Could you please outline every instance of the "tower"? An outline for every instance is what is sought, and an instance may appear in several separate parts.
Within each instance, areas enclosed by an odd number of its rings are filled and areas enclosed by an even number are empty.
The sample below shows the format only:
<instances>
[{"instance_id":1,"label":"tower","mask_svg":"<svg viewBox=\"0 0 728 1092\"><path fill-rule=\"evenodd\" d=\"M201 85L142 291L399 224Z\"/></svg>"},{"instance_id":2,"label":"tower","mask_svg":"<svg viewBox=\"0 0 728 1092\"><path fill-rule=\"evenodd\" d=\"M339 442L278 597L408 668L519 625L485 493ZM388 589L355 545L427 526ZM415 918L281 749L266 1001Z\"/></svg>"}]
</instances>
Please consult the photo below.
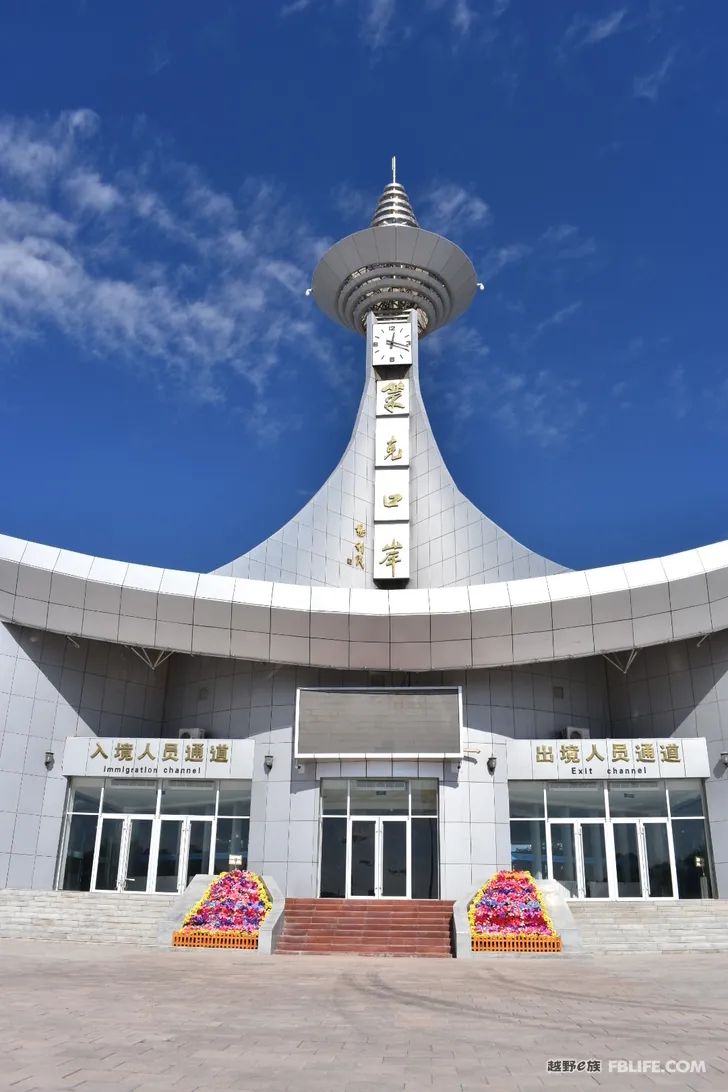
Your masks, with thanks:
<instances>
[{"instance_id":1,"label":"tower","mask_svg":"<svg viewBox=\"0 0 728 1092\"><path fill-rule=\"evenodd\" d=\"M396 159L392 160L392 182L384 188L369 227L339 241L322 256L313 276L313 296L326 315L367 338L367 374L374 373L376 396L374 453L374 538L372 579L377 586L405 586L410 580L411 535L410 531L411 393L409 372L418 355L418 340L460 315L469 305L477 288L474 267L463 251L448 239L420 228L404 187L396 181Z\"/></svg>"},{"instance_id":2,"label":"tower","mask_svg":"<svg viewBox=\"0 0 728 1092\"><path fill-rule=\"evenodd\" d=\"M365 384L352 436L339 464L310 502L279 531L243 556L216 571L229 575L294 583L355 588L440 587L544 575L562 570L517 542L460 494L444 463L428 420L419 384L419 342L465 313L477 289L476 274L469 257L453 242L420 226L404 186L396 178L396 161L392 160L392 181L385 186L369 226L336 242L321 258L313 274L311 295L326 316L367 340Z\"/></svg>"}]
</instances>

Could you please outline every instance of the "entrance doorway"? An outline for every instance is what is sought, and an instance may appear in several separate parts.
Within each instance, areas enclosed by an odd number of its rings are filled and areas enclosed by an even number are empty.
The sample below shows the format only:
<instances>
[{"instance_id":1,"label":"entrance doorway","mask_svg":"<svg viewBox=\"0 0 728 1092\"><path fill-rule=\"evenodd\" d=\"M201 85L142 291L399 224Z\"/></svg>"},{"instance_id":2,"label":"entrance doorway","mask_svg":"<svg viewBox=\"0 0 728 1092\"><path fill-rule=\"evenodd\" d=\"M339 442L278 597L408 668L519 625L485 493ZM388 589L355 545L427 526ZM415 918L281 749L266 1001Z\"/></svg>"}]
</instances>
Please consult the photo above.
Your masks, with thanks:
<instances>
[{"instance_id":1,"label":"entrance doorway","mask_svg":"<svg viewBox=\"0 0 728 1092\"><path fill-rule=\"evenodd\" d=\"M535 877L559 880L573 898L649 899L710 898L710 877L708 869L708 843L700 782L690 779L667 781L556 782L514 781L509 783L511 826L512 868L530 870Z\"/></svg>"},{"instance_id":2,"label":"entrance doorway","mask_svg":"<svg viewBox=\"0 0 728 1092\"><path fill-rule=\"evenodd\" d=\"M619 897L673 898L677 887L674 866L674 855L671 849L668 822L658 820L644 820L632 821L615 819L613 823L613 834L617 893Z\"/></svg>"},{"instance_id":3,"label":"entrance doorway","mask_svg":"<svg viewBox=\"0 0 728 1092\"><path fill-rule=\"evenodd\" d=\"M77 778L70 795L62 857L62 885L64 889L123 892L172 893L183 891L193 876L246 867L250 802L250 781L213 782L159 781Z\"/></svg>"},{"instance_id":4,"label":"entrance doorway","mask_svg":"<svg viewBox=\"0 0 728 1092\"><path fill-rule=\"evenodd\" d=\"M409 835L409 818L398 819L381 816L373 819L350 819L350 837L349 888L345 896L354 898L359 897L410 898Z\"/></svg>"},{"instance_id":5,"label":"entrance doorway","mask_svg":"<svg viewBox=\"0 0 728 1092\"><path fill-rule=\"evenodd\" d=\"M104 816L99 824L95 874L92 878L92 890L103 891L146 891L149 871L153 817L122 817Z\"/></svg>"},{"instance_id":6,"label":"entrance doorway","mask_svg":"<svg viewBox=\"0 0 728 1092\"><path fill-rule=\"evenodd\" d=\"M439 898L439 879L437 824L437 801L438 785L436 779L388 780L354 779L326 780L321 785L322 814L320 868L320 897L420 899Z\"/></svg>"},{"instance_id":7,"label":"entrance doorway","mask_svg":"<svg viewBox=\"0 0 728 1092\"><path fill-rule=\"evenodd\" d=\"M551 860L550 875L565 886L573 898L606 898L609 893L607 855L604 826L601 822L578 822L550 821L548 851Z\"/></svg>"}]
</instances>

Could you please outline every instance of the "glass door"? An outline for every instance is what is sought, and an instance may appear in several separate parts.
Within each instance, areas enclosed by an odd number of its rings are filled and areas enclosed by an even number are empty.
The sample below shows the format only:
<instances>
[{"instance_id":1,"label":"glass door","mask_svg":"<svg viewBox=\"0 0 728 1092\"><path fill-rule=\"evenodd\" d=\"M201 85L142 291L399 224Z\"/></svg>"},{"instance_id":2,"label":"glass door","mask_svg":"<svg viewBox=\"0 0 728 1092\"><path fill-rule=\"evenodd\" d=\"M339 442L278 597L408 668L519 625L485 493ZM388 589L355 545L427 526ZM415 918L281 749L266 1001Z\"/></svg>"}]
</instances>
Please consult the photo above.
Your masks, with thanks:
<instances>
[{"instance_id":1,"label":"glass door","mask_svg":"<svg viewBox=\"0 0 728 1092\"><path fill-rule=\"evenodd\" d=\"M96 852L96 863L91 890L104 891L146 891L150 867L153 818L103 816L98 830Z\"/></svg>"},{"instance_id":2,"label":"glass door","mask_svg":"<svg viewBox=\"0 0 728 1092\"><path fill-rule=\"evenodd\" d=\"M194 876L200 874L210 874L210 853L212 842L212 821L204 819L172 819L162 818L160 822L159 837L156 855L156 870L154 888L157 892L182 892Z\"/></svg>"},{"instance_id":3,"label":"glass door","mask_svg":"<svg viewBox=\"0 0 728 1092\"><path fill-rule=\"evenodd\" d=\"M381 818L378 823L379 893L383 898L407 898L409 894L408 887L408 840L407 835L408 819Z\"/></svg>"},{"instance_id":4,"label":"glass door","mask_svg":"<svg viewBox=\"0 0 728 1092\"><path fill-rule=\"evenodd\" d=\"M134 892L146 892L151 858L150 854L153 822L152 818L134 818L125 819L125 840L122 844L121 864L119 882L119 890Z\"/></svg>"},{"instance_id":5,"label":"glass door","mask_svg":"<svg viewBox=\"0 0 728 1092\"><path fill-rule=\"evenodd\" d=\"M162 819L160 823L159 838L156 861L156 869L155 890L160 893L167 892L172 893L180 891L180 878L182 853L184 820L178 819Z\"/></svg>"},{"instance_id":6,"label":"glass door","mask_svg":"<svg viewBox=\"0 0 728 1092\"><path fill-rule=\"evenodd\" d=\"M183 890L196 874L210 874L210 852L212 840L212 822L204 819L188 819L187 824L186 853L185 858L186 866L183 872Z\"/></svg>"},{"instance_id":7,"label":"glass door","mask_svg":"<svg viewBox=\"0 0 728 1092\"><path fill-rule=\"evenodd\" d=\"M551 857L551 876L565 887L573 898L608 898L609 892L606 845L603 822L570 822L550 821L549 826L549 850Z\"/></svg>"},{"instance_id":8,"label":"glass door","mask_svg":"<svg viewBox=\"0 0 728 1092\"><path fill-rule=\"evenodd\" d=\"M670 845L669 827L667 822L658 820L650 821L644 820L639 823L644 863L645 895L652 898L673 898L676 887L673 871L673 856Z\"/></svg>"},{"instance_id":9,"label":"glass door","mask_svg":"<svg viewBox=\"0 0 728 1092\"><path fill-rule=\"evenodd\" d=\"M101 891L119 891L119 869L124 821L121 817L117 818L103 817L98 829L95 856L96 862L92 878L91 889Z\"/></svg>"},{"instance_id":10,"label":"glass door","mask_svg":"<svg viewBox=\"0 0 728 1092\"><path fill-rule=\"evenodd\" d=\"M616 820L612 822L618 898L674 898L677 888L669 825L666 820L656 819L639 820Z\"/></svg>"},{"instance_id":11,"label":"glass door","mask_svg":"<svg viewBox=\"0 0 728 1092\"><path fill-rule=\"evenodd\" d=\"M350 832L349 897L390 898L409 898L409 820L405 818L377 817L350 820Z\"/></svg>"},{"instance_id":12,"label":"glass door","mask_svg":"<svg viewBox=\"0 0 728 1092\"><path fill-rule=\"evenodd\" d=\"M551 864L550 873L551 877L561 883L573 898L580 898L580 876L581 870L577 862L577 845L576 824L569 822L550 822L549 827L549 851L551 855Z\"/></svg>"},{"instance_id":13,"label":"glass door","mask_svg":"<svg viewBox=\"0 0 728 1092\"><path fill-rule=\"evenodd\" d=\"M350 824L350 836L349 840L350 860L349 870L350 888L349 893L350 897L376 897L376 837L377 819L351 819Z\"/></svg>"},{"instance_id":14,"label":"glass door","mask_svg":"<svg viewBox=\"0 0 728 1092\"><path fill-rule=\"evenodd\" d=\"M639 825L637 821L612 822L617 888L617 897L622 898L642 897L643 893Z\"/></svg>"}]
</instances>

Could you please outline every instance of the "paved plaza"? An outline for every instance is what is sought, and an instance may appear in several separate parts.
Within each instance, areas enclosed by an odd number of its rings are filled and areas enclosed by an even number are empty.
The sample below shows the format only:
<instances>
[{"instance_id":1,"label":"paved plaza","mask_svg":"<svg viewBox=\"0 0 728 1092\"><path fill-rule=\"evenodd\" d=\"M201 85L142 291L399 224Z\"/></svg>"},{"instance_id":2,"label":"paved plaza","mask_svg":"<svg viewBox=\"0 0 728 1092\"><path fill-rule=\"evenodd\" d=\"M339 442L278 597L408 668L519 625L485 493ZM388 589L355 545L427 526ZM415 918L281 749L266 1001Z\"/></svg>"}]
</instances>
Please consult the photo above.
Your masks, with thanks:
<instances>
[{"instance_id":1,"label":"paved plaza","mask_svg":"<svg viewBox=\"0 0 728 1092\"><path fill-rule=\"evenodd\" d=\"M615 958L490 957L477 962L343 957L263 957L239 953L148 949L6 941L0 943L0 1087L24 1092L69 1090L133 1092L268 1092L272 1090L355 1092L493 1090L638 1089L725 1090L728 1086L728 989L724 960L709 955ZM609 1074L608 1059L664 1061L672 1059L705 1060L705 1075ZM548 1060L602 1061L602 1072L548 1072Z\"/></svg>"}]
</instances>

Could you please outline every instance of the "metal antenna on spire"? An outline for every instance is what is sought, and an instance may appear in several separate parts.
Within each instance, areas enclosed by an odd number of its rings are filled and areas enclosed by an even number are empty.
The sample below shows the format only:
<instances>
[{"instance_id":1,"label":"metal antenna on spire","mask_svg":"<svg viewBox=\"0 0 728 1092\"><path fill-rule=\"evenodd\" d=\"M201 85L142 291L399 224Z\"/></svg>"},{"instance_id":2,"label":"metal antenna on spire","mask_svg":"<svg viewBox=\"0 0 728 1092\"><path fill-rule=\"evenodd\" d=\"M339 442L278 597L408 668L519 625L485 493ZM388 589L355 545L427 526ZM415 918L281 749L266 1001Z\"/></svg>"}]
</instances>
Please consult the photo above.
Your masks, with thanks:
<instances>
[{"instance_id":1,"label":"metal antenna on spire","mask_svg":"<svg viewBox=\"0 0 728 1092\"><path fill-rule=\"evenodd\" d=\"M392 182L396 184L396 156L393 156L391 161L392 171Z\"/></svg>"}]
</instances>

